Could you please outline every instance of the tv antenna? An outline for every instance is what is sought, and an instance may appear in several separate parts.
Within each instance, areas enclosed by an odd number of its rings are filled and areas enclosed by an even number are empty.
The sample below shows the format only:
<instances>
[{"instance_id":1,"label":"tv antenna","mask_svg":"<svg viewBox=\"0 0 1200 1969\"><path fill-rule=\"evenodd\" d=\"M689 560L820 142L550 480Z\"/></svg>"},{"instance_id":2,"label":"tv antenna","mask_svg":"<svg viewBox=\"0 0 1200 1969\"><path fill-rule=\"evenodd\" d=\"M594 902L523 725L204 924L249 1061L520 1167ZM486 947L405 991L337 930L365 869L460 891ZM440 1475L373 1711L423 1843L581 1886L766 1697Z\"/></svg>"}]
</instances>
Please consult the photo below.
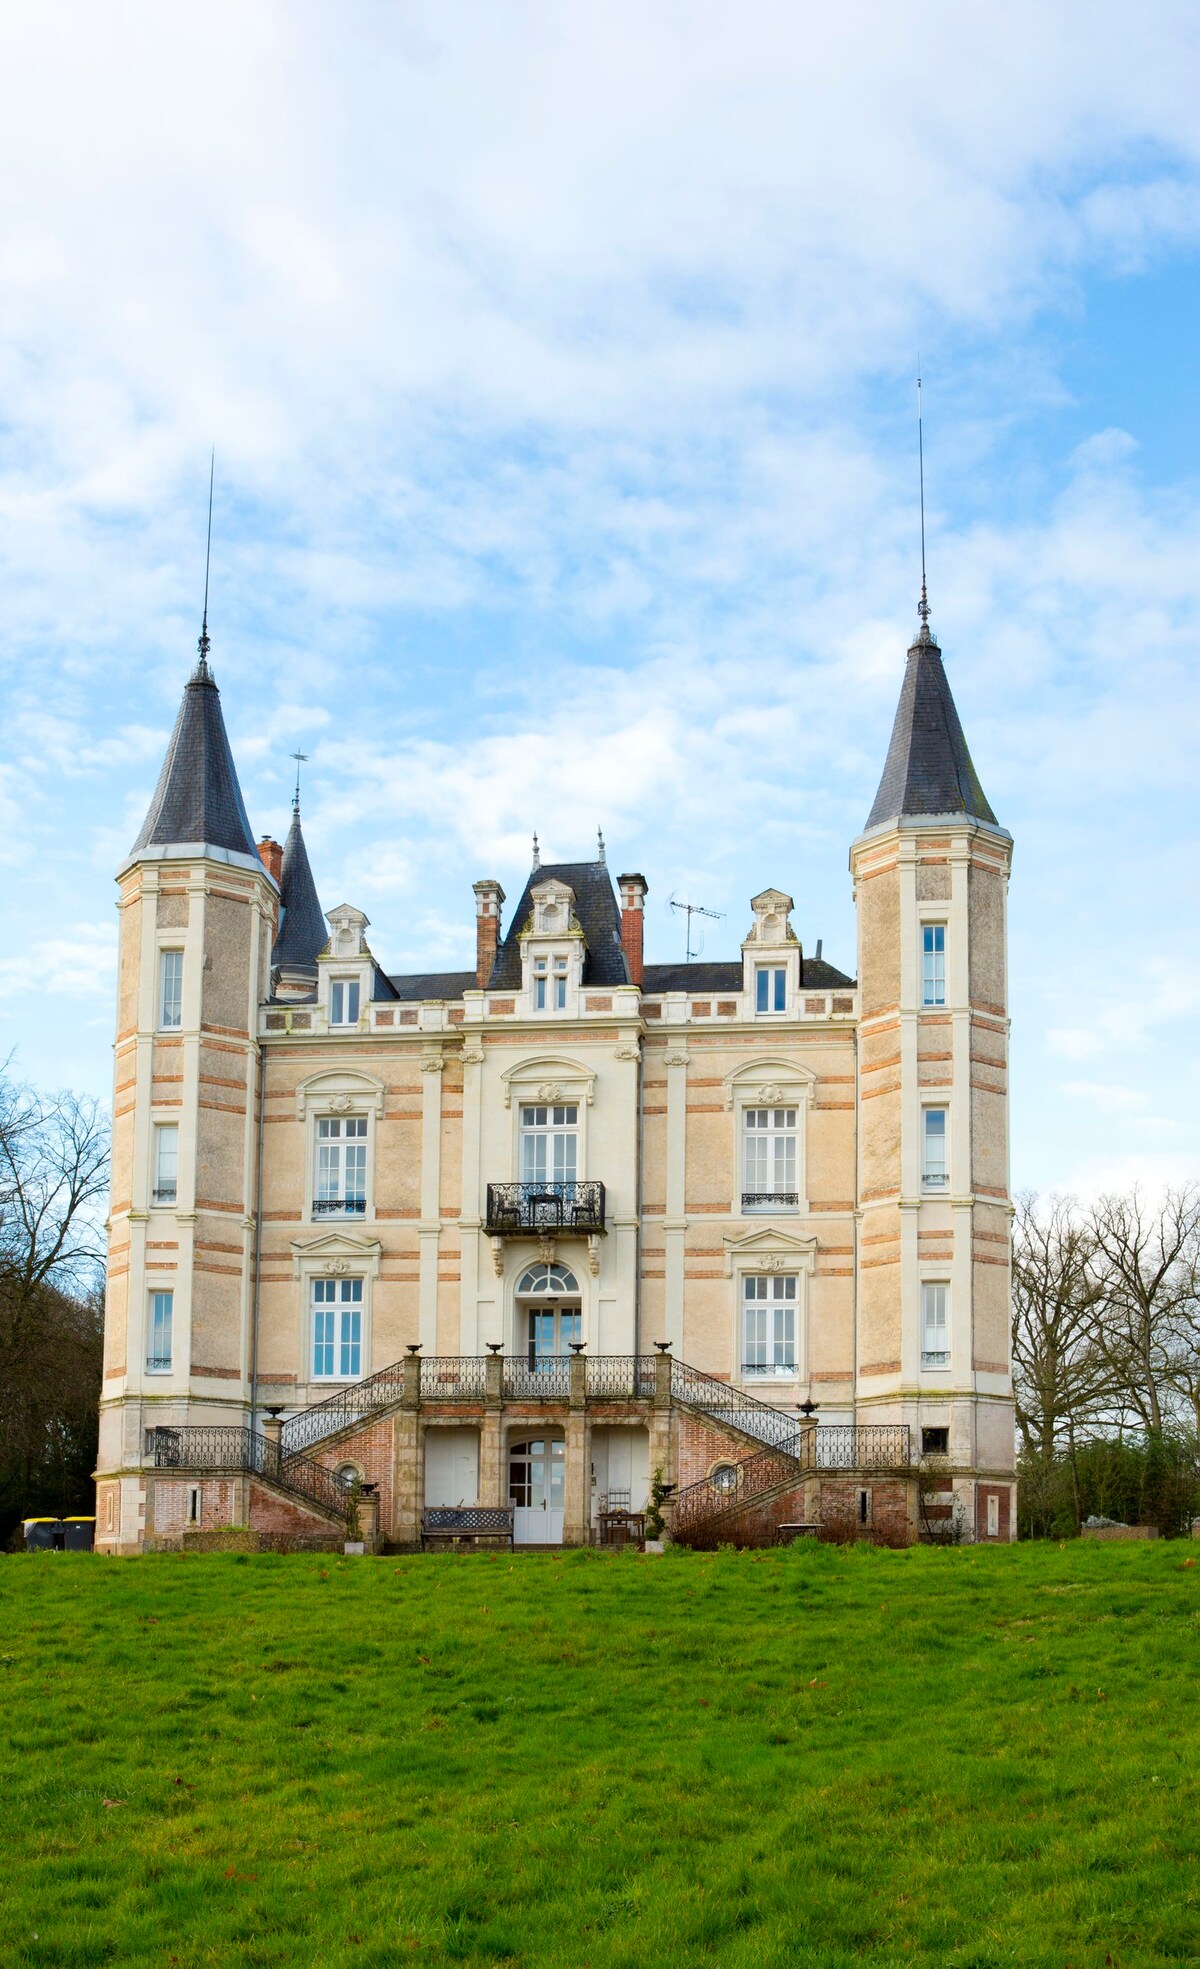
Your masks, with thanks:
<instances>
[{"instance_id":1,"label":"tv antenna","mask_svg":"<svg viewBox=\"0 0 1200 1969\"><path fill-rule=\"evenodd\" d=\"M686 937L686 961L690 962L694 955L698 955L703 948L703 931L701 926L699 930L700 941L695 951L692 947L692 918L698 917L720 920L724 918L725 912L720 912L689 902L679 902L672 896L669 900L669 908L685 915L687 924Z\"/></svg>"}]
</instances>

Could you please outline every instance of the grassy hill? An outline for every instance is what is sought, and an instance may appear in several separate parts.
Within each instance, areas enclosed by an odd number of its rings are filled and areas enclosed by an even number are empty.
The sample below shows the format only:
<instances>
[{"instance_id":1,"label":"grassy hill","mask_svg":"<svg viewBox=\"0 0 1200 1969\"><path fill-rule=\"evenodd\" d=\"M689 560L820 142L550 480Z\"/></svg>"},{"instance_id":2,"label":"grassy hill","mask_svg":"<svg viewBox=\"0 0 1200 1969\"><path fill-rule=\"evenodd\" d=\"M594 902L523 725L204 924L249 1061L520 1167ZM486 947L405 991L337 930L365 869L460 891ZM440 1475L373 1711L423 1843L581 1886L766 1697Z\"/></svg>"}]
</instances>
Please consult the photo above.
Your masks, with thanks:
<instances>
[{"instance_id":1,"label":"grassy hill","mask_svg":"<svg viewBox=\"0 0 1200 1969\"><path fill-rule=\"evenodd\" d=\"M47 1554L0 1563L3 1869L0 1873L0 1960L19 1964L230 1965L560 1964L605 1969L651 1965L1054 1965L1085 1969L1200 1960L1199 1571L1186 1544L892 1551L804 1548L768 1553L341 1560L169 1556L126 1562Z\"/></svg>"}]
</instances>

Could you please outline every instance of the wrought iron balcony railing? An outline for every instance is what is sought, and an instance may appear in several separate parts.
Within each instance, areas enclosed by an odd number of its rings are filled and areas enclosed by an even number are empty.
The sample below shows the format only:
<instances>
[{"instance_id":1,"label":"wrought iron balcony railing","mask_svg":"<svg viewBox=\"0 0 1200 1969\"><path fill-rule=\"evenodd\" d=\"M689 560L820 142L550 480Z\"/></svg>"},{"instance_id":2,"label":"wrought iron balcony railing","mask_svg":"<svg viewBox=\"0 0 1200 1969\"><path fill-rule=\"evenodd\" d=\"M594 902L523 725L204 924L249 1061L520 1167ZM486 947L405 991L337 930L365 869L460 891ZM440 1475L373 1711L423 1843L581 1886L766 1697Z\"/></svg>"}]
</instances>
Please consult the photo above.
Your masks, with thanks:
<instances>
[{"instance_id":1,"label":"wrought iron balcony railing","mask_svg":"<svg viewBox=\"0 0 1200 1969\"><path fill-rule=\"evenodd\" d=\"M366 1207L366 1197L345 1197L343 1198L317 1198L312 1201L312 1216L340 1216L365 1215Z\"/></svg>"},{"instance_id":2,"label":"wrought iron balcony railing","mask_svg":"<svg viewBox=\"0 0 1200 1969\"><path fill-rule=\"evenodd\" d=\"M547 1234L587 1236L605 1231L605 1187L603 1183L550 1180L487 1185L487 1234L498 1237Z\"/></svg>"},{"instance_id":3,"label":"wrought iron balcony railing","mask_svg":"<svg viewBox=\"0 0 1200 1969\"><path fill-rule=\"evenodd\" d=\"M152 1193L152 1199L155 1204L162 1205L174 1205L177 1199L177 1185L170 1185L156 1186Z\"/></svg>"},{"instance_id":4,"label":"wrought iron balcony railing","mask_svg":"<svg viewBox=\"0 0 1200 1969\"><path fill-rule=\"evenodd\" d=\"M171 1372L173 1364L172 1356L148 1356L146 1360L146 1373L163 1374Z\"/></svg>"},{"instance_id":5,"label":"wrought iron balcony railing","mask_svg":"<svg viewBox=\"0 0 1200 1969\"><path fill-rule=\"evenodd\" d=\"M799 1199L798 1192L781 1190L768 1192L742 1192L742 1211L762 1211L794 1209L798 1206Z\"/></svg>"}]
</instances>

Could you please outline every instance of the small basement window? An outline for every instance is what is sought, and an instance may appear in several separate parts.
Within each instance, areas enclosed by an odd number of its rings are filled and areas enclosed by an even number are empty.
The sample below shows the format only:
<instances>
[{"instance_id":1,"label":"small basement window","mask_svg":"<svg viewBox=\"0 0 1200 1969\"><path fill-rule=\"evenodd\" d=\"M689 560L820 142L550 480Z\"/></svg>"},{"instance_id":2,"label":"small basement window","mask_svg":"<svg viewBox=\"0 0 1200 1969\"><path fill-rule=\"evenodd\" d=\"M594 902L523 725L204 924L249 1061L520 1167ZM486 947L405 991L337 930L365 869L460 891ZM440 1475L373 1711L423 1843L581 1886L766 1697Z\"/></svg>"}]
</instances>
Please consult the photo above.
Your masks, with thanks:
<instances>
[{"instance_id":1,"label":"small basement window","mask_svg":"<svg viewBox=\"0 0 1200 1969\"><path fill-rule=\"evenodd\" d=\"M921 1433L921 1443L922 1455L947 1455L949 1450L949 1427L938 1427L923 1427Z\"/></svg>"}]
</instances>

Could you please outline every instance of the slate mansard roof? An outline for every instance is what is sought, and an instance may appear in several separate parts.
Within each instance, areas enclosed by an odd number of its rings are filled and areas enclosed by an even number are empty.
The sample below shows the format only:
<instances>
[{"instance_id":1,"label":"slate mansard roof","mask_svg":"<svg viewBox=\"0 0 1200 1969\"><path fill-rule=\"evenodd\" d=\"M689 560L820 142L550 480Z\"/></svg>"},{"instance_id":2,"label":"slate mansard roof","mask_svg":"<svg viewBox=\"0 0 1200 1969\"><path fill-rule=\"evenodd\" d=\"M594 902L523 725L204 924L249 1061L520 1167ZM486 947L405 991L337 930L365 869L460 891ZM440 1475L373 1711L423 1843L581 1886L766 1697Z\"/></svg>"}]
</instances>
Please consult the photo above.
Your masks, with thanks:
<instances>
[{"instance_id":1,"label":"slate mansard roof","mask_svg":"<svg viewBox=\"0 0 1200 1969\"><path fill-rule=\"evenodd\" d=\"M621 939L621 923L619 907L606 863L598 861L575 864L543 864L531 872L498 952L488 984L491 989L519 989L522 982L520 935L532 915L531 889L547 880L557 880L569 886L575 893L575 913L587 943L582 982L591 986L627 984L630 980Z\"/></svg>"},{"instance_id":2,"label":"slate mansard roof","mask_svg":"<svg viewBox=\"0 0 1200 1969\"><path fill-rule=\"evenodd\" d=\"M997 826L996 818L984 793L965 740L939 649L926 623L922 623L917 639L909 648L905 675L882 779L866 826L868 830L904 817L961 814Z\"/></svg>"},{"instance_id":3,"label":"slate mansard roof","mask_svg":"<svg viewBox=\"0 0 1200 1969\"><path fill-rule=\"evenodd\" d=\"M185 689L158 783L141 831L131 851L135 854L151 846L204 844L259 859L241 792L221 709L219 691L203 658Z\"/></svg>"}]
</instances>

